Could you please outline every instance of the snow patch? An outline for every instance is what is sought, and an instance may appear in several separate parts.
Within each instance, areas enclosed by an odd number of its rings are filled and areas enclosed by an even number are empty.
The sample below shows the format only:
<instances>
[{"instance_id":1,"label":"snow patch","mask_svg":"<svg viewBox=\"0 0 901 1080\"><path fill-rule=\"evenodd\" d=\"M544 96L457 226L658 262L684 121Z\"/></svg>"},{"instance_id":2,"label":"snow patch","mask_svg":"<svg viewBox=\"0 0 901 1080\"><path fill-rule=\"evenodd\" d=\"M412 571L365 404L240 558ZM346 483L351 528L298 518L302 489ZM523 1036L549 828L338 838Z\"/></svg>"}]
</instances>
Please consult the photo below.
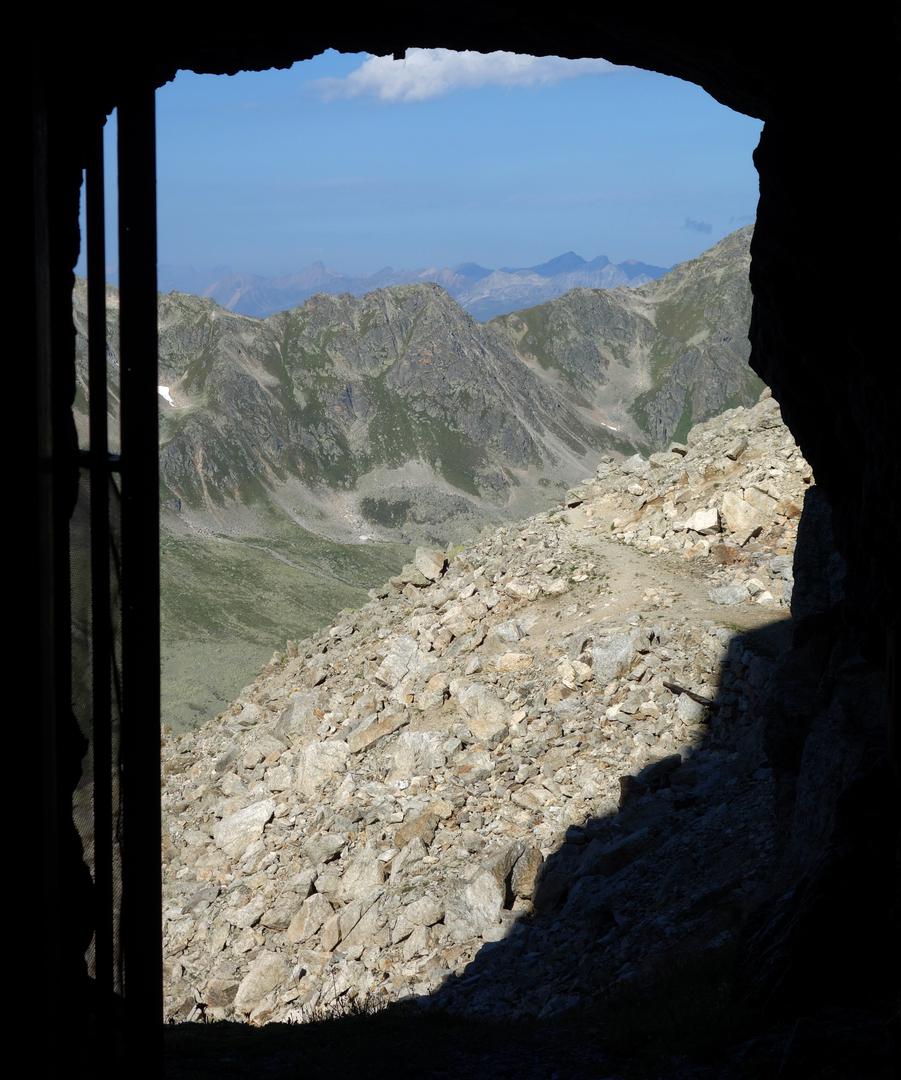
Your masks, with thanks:
<instances>
[{"instance_id":1,"label":"snow patch","mask_svg":"<svg viewBox=\"0 0 901 1080\"><path fill-rule=\"evenodd\" d=\"M170 389L168 386L158 386L158 393L170 406L175 407L175 403L171 396Z\"/></svg>"}]
</instances>

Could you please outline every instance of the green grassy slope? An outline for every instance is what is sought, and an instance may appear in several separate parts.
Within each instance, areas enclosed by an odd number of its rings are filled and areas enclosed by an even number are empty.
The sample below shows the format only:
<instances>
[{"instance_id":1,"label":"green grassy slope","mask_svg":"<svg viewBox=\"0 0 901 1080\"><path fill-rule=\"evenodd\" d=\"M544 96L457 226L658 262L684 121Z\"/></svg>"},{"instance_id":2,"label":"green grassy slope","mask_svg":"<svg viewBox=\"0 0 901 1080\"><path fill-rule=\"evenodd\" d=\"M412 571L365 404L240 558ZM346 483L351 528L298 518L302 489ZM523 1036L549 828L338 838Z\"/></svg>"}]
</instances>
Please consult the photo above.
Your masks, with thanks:
<instances>
[{"instance_id":1,"label":"green grassy slope","mask_svg":"<svg viewBox=\"0 0 901 1080\"><path fill-rule=\"evenodd\" d=\"M179 730L210 718L227 705L288 639L302 639L329 622L341 608L356 608L366 601L366 590L395 574L410 553L400 544L337 544L295 527L290 536L235 538L175 535L164 528L161 543L162 586L161 591L163 698L162 720Z\"/></svg>"}]
</instances>

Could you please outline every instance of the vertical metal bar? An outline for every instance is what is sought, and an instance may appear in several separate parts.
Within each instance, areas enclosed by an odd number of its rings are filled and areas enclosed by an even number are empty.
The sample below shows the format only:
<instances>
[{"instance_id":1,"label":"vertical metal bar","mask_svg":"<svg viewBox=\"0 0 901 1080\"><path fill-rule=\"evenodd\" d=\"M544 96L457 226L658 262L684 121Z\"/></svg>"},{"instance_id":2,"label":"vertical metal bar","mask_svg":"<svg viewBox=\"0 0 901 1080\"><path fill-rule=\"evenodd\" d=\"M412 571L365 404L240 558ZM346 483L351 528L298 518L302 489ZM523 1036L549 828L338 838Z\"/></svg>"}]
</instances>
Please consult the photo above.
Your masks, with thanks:
<instances>
[{"instance_id":1,"label":"vertical metal bar","mask_svg":"<svg viewBox=\"0 0 901 1080\"><path fill-rule=\"evenodd\" d=\"M86 171L86 213L88 301L88 350L90 482L92 726L93 757L95 949L96 1024L99 1046L110 1046L113 993L113 938L114 902L113 898L112 801L111 633L109 488L106 302L105 260L106 262L103 125L98 122L90 147Z\"/></svg>"},{"instance_id":2,"label":"vertical metal bar","mask_svg":"<svg viewBox=\"0 0 901 1080\"><path fill-rule=\"evenodd\" d=\"M143 1071L161 1058L162 1012L159 585L159 525L157 349L155 102L151 80L128 91L118 106L118 142L122 519L122 622L123 900L122 933L129 1049Z\"/></svg>"},{"instance_id":3,"label":"vertical metal bar","mask_svg":"<svg viewBox=\"0 0 901 1080\"><path fill-rule=\"evenodd\" d=\"M49 141L47 108L40 76L35 67L32 85L32 195L34 236L32 329L34 346L35 381L34 452L37 466L35 491L39 645L41 662L40 697L40 736L44 924L48 931L42 939L43 961L40 977L32 984L45 986L47 993L46 1011L57 1022L64 1014L65 987L63 958L66 950L59 920L52 917L62 902L58 732L60 701L59 690L65 676L59 653L60 638L58 608L62 590L56 578L62 562L57 553L60 543L54 463L56 427L53 405L49 215Z\"/></svg>"}]
</instances>

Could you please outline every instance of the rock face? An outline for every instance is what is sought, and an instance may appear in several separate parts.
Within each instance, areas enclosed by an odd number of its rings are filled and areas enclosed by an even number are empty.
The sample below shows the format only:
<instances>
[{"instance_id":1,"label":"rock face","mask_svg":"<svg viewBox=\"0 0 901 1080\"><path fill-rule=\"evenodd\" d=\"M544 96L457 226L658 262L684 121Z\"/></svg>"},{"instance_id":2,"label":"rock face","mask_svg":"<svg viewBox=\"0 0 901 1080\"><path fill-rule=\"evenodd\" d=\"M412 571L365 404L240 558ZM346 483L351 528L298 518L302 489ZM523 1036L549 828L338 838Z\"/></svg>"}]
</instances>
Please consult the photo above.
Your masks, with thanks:
<instances>
[{"instance_id":1,"label":"rock face","mask_svg":"<svg viewBox=\"0 0 901 1080\"><path fill-rule=\"evenodd\" d=\"M498 319L495 324L510 336L520 354L557 375L574 399L590 402L613 428L638 445L655 449L684 438L691 426L720 412L730 404L751 404L763 387L748 366L750 346L742 327L750 318L751 295L748 277L750 226L729 235L697 259L681 264L659 280L633 290L606 291L577 289L554 301Z\"/></svg>"},{"instance_id":2,"label":"rock face","mask_svg":"<svg viewBox=\"0 0 901 1080\"><path fill-rule=\"evenodd\" d=\"M462 1013L549 1017L632 982L660 956L707 941L713 951L733 946L739 929L731 915L772 862L775 787L764 749L761 705L785 641L797 513L813 478L768 396L750 409L736 408L693 430L679 452L605 462L555 509L487 536L449 560L423 552L361 609L274 659L221 720L164 741L166 1003L168 1016L184 1019L202 1001L207 1018L301 1020L338 999L427 999ZM723 500L760 490L772 503L754 537L731 530ZM738 598L725 610L709 593L734 589ZM702 532L686 525L716 520L718 531Z\"/></svg>"},{"instance_id":3,"label":"rock face","mask_svg":"<svg viewBox=\"0 0 901 1080\"><path fill-rule=\"evenodd\" d=\"M165 511L183 520L205 520L218 508L269 502L276 508L298 488L305 489L310 507L298 506L294 516L319 522L319 532L340 529L342 503L318 505L316 492L338 491L358 521L356 532L383 530L447 538L446 523L453 516L458 531L468 517L475 526L494 517L538 480L572 482L592 464L598 451L623 443L615 433L585 419L555 388L552 381L524 364L505 335L473 321L438 284L420 284L380 289L364 297L317 295L300 307L259 320L236 315L198 297L175 293L159 297L160 380L168 396L161 400L161 495ZM83 385L86 358L84 288L76 289L79 363ZM549 501L536 487L532 504Z\"/></svg>"}]
</instances>

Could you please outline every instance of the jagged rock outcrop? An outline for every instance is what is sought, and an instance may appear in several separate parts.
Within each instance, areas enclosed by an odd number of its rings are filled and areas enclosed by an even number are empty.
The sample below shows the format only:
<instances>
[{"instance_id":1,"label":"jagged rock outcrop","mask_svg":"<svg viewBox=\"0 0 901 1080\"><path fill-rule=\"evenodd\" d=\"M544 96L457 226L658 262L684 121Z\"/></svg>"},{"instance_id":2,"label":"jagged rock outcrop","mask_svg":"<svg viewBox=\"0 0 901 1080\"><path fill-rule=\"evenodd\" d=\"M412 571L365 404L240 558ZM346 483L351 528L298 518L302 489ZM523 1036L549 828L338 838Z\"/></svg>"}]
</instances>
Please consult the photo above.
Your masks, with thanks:
<instances>
[{"instance_id":1,"label":"jagged rock outcrop","mask_svg":"<svg viewBox=\"0 0 901 1080\"><path fill-rule=\"evenodd\" d=\"M673 949L734 947L743 908L768 872L773 853L774 782L764 748L760 704L785 641L798 511L813 478L767 395L751 409L738 408L692 431L687 445L618 464L607 460L556 509L489 535L446 562L443 553L424 551L359 611L345 613L328 632L280 652L225 714L191 734L164 738L165 932L168 1014L242 1019L301 1019L341 998L384 1000L419 998L464 1013L550 1016L636 983Z\"/></svg>"}]
</instances>

